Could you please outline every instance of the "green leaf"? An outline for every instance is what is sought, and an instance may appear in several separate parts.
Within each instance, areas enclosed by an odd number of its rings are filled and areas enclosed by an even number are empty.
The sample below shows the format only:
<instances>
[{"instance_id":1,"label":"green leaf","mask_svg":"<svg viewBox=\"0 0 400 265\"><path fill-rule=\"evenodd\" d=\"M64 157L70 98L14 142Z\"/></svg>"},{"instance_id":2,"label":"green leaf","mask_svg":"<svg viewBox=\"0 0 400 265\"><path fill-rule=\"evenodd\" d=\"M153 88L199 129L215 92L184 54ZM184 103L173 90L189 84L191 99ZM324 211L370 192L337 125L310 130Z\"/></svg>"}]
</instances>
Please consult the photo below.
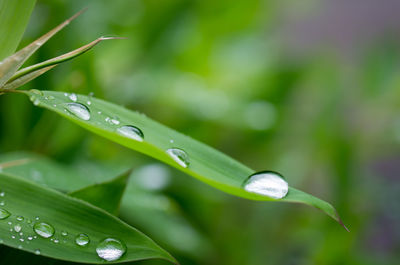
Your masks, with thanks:
<instances>
[{"instance_id":1,"label":"green leaf","mask_svg":"<svg viewBox=\"0 0 400 265\"><path fill-rule=\"evenodd\" d=\"M23 34L35 4L36 0L0 0L0 60L2 60L13 53L17 47Z\"/></svg>"},{"instance_id":2,"label":"green leaf","mask_svg":"<svg viewBox=\"0 0 400 265\"><path fill-rule=\"evenodd\" d=\"M92 185L98 180L92 178L86 175L80 174L76 171L53 161L43 156L26 152L17 152L0 155L0 165L12 165L14 166L3 167L3 172L22 177L35 182L44 186L47 186L64 192L68 192ZM24 163L20 163L16 164L17 161L27 161Z\"/></svg>"},{"instance_id":3,"label":"green leaf","mask_svg":"<svg viewBox=\"0 0 400 265\"><path fill-rule=\"evenodd\" d=\"M112 214L117 215L119 211L121 200L123 196L131 171L131 170L109 181L89 186L73 192L69 193L70 196L81 199L90 203L91 204L103 209Z\"/></svg>"},{"instance_id":4,"label":"green leaf","mask_svg":"<svg viewBox=\"0 0 400 265\"><path fill-rule=\"evenodd\" d=\"M49 70L53 68L59 64L70 60L76 57L81 55L89 50L102 41L112 39L118 39L111 37L101 37L77 49L62 55L28 67L22 69L16 72L9 80L4 86L4 89L14 89L21 86L26 83L43 74Z\"/></svg>"},{"instance_id":5,"label":"green leaf","mask_svg":"<svg viewBox=\"0 0 400 265\"><path fill-rule=\"evenodd\" d=\"M32 253L39 253L44 256L62 260L85 263L102 263L103 261L97 254L96 249L102 241L110 237L121 241L126 247L126 252L114 263L148 259L164 259L176 263L175 259L141 232L102 210L85 202L63 194L54 190L48 189L16 176L0 173L1 196L4 203L1 207L2 213L0 221L0 228L3 244ZM51 234L51 229L47 229L48 233L42 235L51 237L45 238L34 231L40 223L43 227L43 223L52 226L55 232ZM75 242L75 237L83 233L88 236L90 241L86 246L78 246ZM64 237L62 232L68 232ZM7 217L6 212L12 214Z\"/></svg>"},{"instance_id":6,"label":"green leaf","mask_svg":"<svg viewBox=\"0 0 400 265\"><path fill-rule=\"evenodd\" d=\"M46 42L58 32L62 29L83 12L82 10L59 25L27 46L20 50L14 54L4 59L0 64L0 87L2 87L14 74L30 56Z\"/></svg>"},{"instance_id":7,"label":"green leaf","mask_svg":"<svg viewBox=\"0 0 400 265\"><path fill-rule=\"evenodd\" d=\"M138 151L164 162L212 186L230 194L249 199L263 201L270 201L275 199L246 191L243 187L245 182L255 171L214 149L187 136L181 134L152 120L144 115L102 100L82 95L78 95L75 102L71 102L70 96L60 92L44 91L24 91L36 105L43 107L55 112L88 130L127 147ZM277 201L302 203L313 206L321 210L342 224L341 220L333 206L322 200L289 186L289 191L285 197ZM171 148L178 148L185 151L191 164L185 167L175 161L166 151ZM136 140L125 136L118 131L118 127L127 126L134 126L140 129L144 136L143 142L138 136ZM110 117L118 117L118 125L110 121ZM90 100L91 105L87 104Z\"/></svg>"}]
</instances>

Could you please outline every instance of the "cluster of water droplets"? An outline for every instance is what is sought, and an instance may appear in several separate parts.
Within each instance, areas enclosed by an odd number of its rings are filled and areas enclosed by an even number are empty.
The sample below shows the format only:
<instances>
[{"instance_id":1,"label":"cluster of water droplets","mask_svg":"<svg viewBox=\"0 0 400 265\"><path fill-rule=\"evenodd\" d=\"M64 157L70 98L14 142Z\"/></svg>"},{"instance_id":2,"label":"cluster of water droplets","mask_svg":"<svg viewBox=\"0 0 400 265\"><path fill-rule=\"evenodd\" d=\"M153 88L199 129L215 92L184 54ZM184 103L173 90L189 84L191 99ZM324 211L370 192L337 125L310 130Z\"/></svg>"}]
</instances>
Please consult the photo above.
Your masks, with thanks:
<instances>
[{"instance_id":1,"label":"cluster of water droplets","mask_svg":"<svg viewBox=\"0 0 400 265\"><path fill-rule=\"evenodd\" d=\"M243 187L246 191L269 197L275 199L280 199L286 196L288 192L288 184L279 173L269 171L263 171L249 176L243 184ZM118 117L112 116L107 116L100 111L97 111L97 113L108 127L111 126L116 133L124 137L140 142L144 142L145 136L142 130L136 126L122 123ZM87 105L78 102L78 96L73 93L70 94L66 93L63 95L73 102L63 103L65 111L75 116L80 119L87 121L91 120L91 112L88 106L92 105L93 92L89 94L89 99L86 103ZM182 149L172 145L172 147L165 150L166 154L176 163L183 168L188 168L190 164L190 159L188 153ZM35 94L40 95L44 95L39 91L34 91ZM168 145L174 144L174 140L170 139Z\"/></svg>"},{"instance_id":2,"label":"cluster of water droplets","mask_svg":"<svg viewBox=\"0 0 400 265\"><path fill-rule=\"evenodd\" d=\"M72 238L70 236L68 232L62 230L58 235L55 228L50 224L41 220L38 216L32 220L20 215L14 216L7 210L3 208L0 208L0 221L6 222L10 227L11 239L19 241L18 248L23 249L24 245L28 245L39 238L48 239L55 244L66 243L71 239L77 247L85 247L89 245L91 241L87 234L81 233ZM127 250L125 244L121 241L115 238L106 238L98 243L96 246L96 253L98 257L106 261L115 261L121 258ZM42 251L39 249L31 249L35 254L40 255ZM0 197L4 197L6 192L0 191ZM0 243L4 243L4 240L0 238Z\"/></svg>"}]
</instances>

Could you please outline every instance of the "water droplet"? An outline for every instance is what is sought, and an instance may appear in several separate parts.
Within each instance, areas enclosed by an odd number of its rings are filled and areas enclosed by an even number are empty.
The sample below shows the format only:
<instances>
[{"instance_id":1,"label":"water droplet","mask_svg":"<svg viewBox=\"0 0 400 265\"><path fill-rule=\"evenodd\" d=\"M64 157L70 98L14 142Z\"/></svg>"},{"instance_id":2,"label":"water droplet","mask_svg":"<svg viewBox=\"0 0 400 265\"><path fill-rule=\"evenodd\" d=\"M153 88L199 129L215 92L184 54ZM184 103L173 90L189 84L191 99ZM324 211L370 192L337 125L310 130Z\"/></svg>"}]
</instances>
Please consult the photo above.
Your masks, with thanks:
<instances>
[{"instance_id":1,"label":"water droplet","mask_svg":"<svg viewBox=\"0 0 400 265\"><path fill-rule=\"evenodd\" d=\"M255 193L267 196L276 199L280 199L286 196L288 189L288 184L281 175L275 172L269 171L264 171L262 172L256 173L250 176L246 181L244 185L244 189L249 192Z\"/></svg>"},{"instance_id":2,"label":"water droplet","mask_svg":"<svg viewBox=\"0 0 400 265\"><path fill-rule=\"evenodd\" d=\"M34 105L37 106L40 104L40 100L39 99L35 99L33 102Z\"/></svg>"},{"instance_id":3,"label":"water droplet","mask_svg":"<svg viewBox=\"0 0 400 265\"><path fill-rule=\"evenodd\" d=\"M32 236L28 236L27 238L30 242L33 238Z\"/></svg>"},{"instance_id":4,"label":"water droplet","mask_svg":"<svg viewBox=\"0 0 400 265\"><path fill-rule=\"evenodd\" d=\"M5 192L3 191L1 192L0 193L0 197L4 197L5 196Z\"/></svg>"},{"instance_id":5,"label":"water droplet","mask_svg":"<svg viewBox=\"0 0 400 265\"><path fill-rule=\"evenodd\" d=\"M73 101L74 102L78 101L77 100L77 95L74 93L72 93L69 95L69 99Z\"/></svg>"},{"instance_id":6,"label":"water droplet","mask_svg":"<svg viewBox=\"0 0 400 265\"><path fill-rule=\"evenodd\" d=\"M12 222L8 222L8 225L12 225Z\"/></svg>"},{"instance_id":7,"label":"water droplet","mask_svg":"<svg viewBox=\"0 0 400 265\"><path fill-rule=\"evenodd\" d=\"M48 100L53 100L56 98L54 96L48 95L50 96L46 96L45 99Z\"/></svg>"},{"instance_id":8,"label":"water droplet","mask_svg":"<svg viewBox=\"0 0 400 265\"><path fill-rule=\"evenodd\" d=\"M90 105L91 105L91 101L87 101L87 104Z\"/></svg>"},{"instance_id":9,"label":"water droplet","mask_svg":"<svg viewBox=\"0 0 400 265\"><path fill-rule=\"evenodd\" d=\"M39 90L35 89L31 89L30 92L34 94L36 94L42 96L43 96L43 92Z\"/></svg>"},{"instance_id":10,"label":"water droplet","mask_svg":"<svg viewBox=\"0 0 400 265\"><path fill-rule=\"evenodd\" d=\"M18 239L22 242L24 242L24 239L22 238Z\"/></svg>"},{"instance_id":11,"label":"water droplet","mask_svg":"<svg viewBox=\"0 0 400 265\"><path fill-rule=\"evenodd\" d=\"M33 252L37 255L40 255L41 253L42 252L38 249L37 249Z\"/></svg>"},{"instance_id":12,"label":"water droplet","mask_svg":"<svg viewBox=\"0 0 400 265\"><path fill-rule=\"evenodd\" d=\"M73 114L79 118L83 120L89 120L90 118L90 112L88 108L84 105L80 103L67 103L66 106L66 110Z\"/></svg>"},{"instance_id":13,"label":"water droplet","mask_svg":"<svg viewBox=\"0 0 400 265\"><path fill-rule=\"evenodd\" d=\"M120 123L120 121L116 118L114 118L110 120L110 122L116 125L119 125Z\"/></svg>"},{"instance_id":14,"label":"water droplet","mask_svg":"<svg viewBox=\"0 0 400 265\"><path fill-rule=\"evenodd\" d=\"M0 206L4 206L5 204L4 200L3 202L2 200L0 203Z\"/></svg>"},{"instance_id":15,"label":"water droplet","mask_svg":"<svg viewBox=\"0 0 400 265\"><path fill-rule=\"evenodd\" d=\"M68 93L64 93L64 96L68 97Z\"/></svg>"},{"instance_id":16,"label":"water droplet","mask_svg":"<svg viewBox=\"0 0 400 265\"><path fill-rule=\"evenodd\" d=\"M174 140L172 139L171 138L170 143L174 143Z\"/></svg>"},{"instance_id":17,"label":"water droplet","mask_svg":"<svg viewBox=\"0 0 400 265\"><path fill-rule=\"evenodd\" d=\"M141 142L144 140L144 135L142 131L138 128L134 126L127 125L123 126L122 126L116 130L121 135L134 140Z\"/></svg>"},{"instance_id":18,"label":"water droplet","mask_svg":"<svg viewBox=\"0 0 400 265\"><path fill-rule=\"evenodd\" d=\"M75 239L76 244L80 246L86 246L90 241L89 237L85 234L79 234Z\"/></svg>"},{"instance_id":19,"label":"water droplet","mask_svg":"<svg viewBox=\"0 0 400 265\"><path fill-rule=\"evenodd\" d=\"M22 227L19 225L15 225L14 227L14 231L18 233L19 232L21 231Z\"/></svg>"},{"instance_id":20,"label":"water droplet","mask_svg":"<svg viewBox=\"0 0 400 265\"><path fill-rule=\"evenodd\" d=\"M3 220L7 218L11 215L7 210L3 209L0 208L0 220Z\"/></svg>"},{"instance_id":21,"label":"water droplet","mask_svg":"<svg viewBox=\"0 0 400 265\"><path fill-rule=\"evenodd\" d=\"M18 245L18 249L22 249L23 248L22 245Z\"/></svg>"},{"instance_id":22,"label":"water droplet","mask_svg":"<svg viewBox=\"0 0 400 265\"><path fill-rule=\"evenodd\" d=\"M37 216L36 215L35 220L39 220L40 218Z\"/></svg>"},{"instance_id":23,"label":"water droplet","mask_svg":"<svg viewBox=\"0 0 400 265\"><path fill-rule=\"evenodd\" d=\"M56 244L60 243L59 242L59 240L58 239L54 239L53 243L54 242Z\"/></svg>"},{"instance_id":24,"label":"water droplet","mask_svg":"<svg viewBox=\"0 0 400 265\"><path fill-rule=\"evenodd\" d=\"M186 168L189 166L190 162L189 163L189 158L186 152L180 149L176 148L171 148L166 151L166 152L171 158L181 166L185 168Z\"/></svg>"},{"instance_id":25,"label":"water droplet","mask_svg":"<svg viewBox=\"0 0 400 265\"><path fill-rule=\"evenodd\" d=\"M24 217L22 216L18 216L16 219L19 221L23 221L24 219Z\"/></svg>"},{"instance_id":26,"label":"water droplet","mask_svg":"<svg viewBox=\"0 0 400 265\"><path fill-rule=\"evenodd\" d=\"M40 223L35 223L34 227L33 228L35 233L44 238L48 238L54 235L55 229L50 225L46 223L42 222Z\"/></svg>"},{"instance_id":27,"label":"water droplet","mask_svg":"<svg viewBox=\"0 0 400 265\"><path fill-rule=\"evenodd\" d=\"M126 246L120 241L116 239L112 238L107 238L98 244L96 248L96 251L99 257L107 261L114 261L119 259L126 251Z\"/></svg>"},{"instance_id":28,"label":"water droplet","mask_svg":"<svg viewBox=\"0 0 400 265\"><path fill-rule=\"evenodd\" d=\"M67 232L63 231L61 233L62 236L67 236L69 234Z\"/></svg>"}]
</instances>

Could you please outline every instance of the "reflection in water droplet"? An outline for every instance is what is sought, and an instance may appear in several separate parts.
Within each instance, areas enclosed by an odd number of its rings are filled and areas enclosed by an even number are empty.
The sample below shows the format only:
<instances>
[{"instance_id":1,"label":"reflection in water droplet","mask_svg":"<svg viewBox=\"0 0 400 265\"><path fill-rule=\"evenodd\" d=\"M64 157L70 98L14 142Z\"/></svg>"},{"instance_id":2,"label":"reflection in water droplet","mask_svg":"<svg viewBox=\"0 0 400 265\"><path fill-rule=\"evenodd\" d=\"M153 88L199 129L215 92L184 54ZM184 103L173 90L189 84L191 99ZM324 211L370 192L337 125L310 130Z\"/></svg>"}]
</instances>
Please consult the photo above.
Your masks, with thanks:
<instances>
[{"instance_id":1,"label":"reflection in water droplet","mask_svg":"<svg viewBox=\"0 0 400 265\"><path fill-rule=\"evenodd\" d=\"M73 114L77 117L83 120L89 120L90 118L90 112L88 108L84 105L80 103L67 103L66 106L66 110Z\"/></svg>"},{"instance_id":2,"label":"reflection in water droplet","mask_svg":"<svg viewBox=\"0 0 400 265\"><path fill-rule=\"evenodd\" d=\"M85 234L79 234L75 239L76 244L80 246L86 246L89 242L90 241L89 237Z\"/></svg>"},{"instance_id":3,"label":"reflection in water droplet","mask_svg":"<svg viewBox=\"0 0 400 265\"><path fill-rule=\"evenodd\" d=\"M41 253L42 252L38 249L37 249L33 252L37 255L40 255Z\"/></svg>"},{"instance_id":4,"label":"reflection in water droplet","mask_svg":"<svg viewBox=\"0 0 400 265\"><path fill-rule=\"evenodd\" d=\"M24 217L22 216L18 216L16 219L19 221L23 221L24 219Z\"/></svg>"},{"instance_id":5,"label":"reflection in water droplet","mask_svg":"<svg viewBox=\"0 0 400 265\"><path fill-rule=\"evenodd\" d=\"M40 223L35 223L33 228L35 233L44 238L48 238L54 235L55 229L50 225L46 223L42 222Z\"/></svg>"},{"instance_id":6,"label":"reflection in water droplet","mask_svg":"<svg viewBox=\"0 0 400 265\"><path fill-rule=\"evenodd\" d=\"M0 193L0 197L4 197L5 196L5 192L3 191L1 192Z\"/></svg>"},{"instance_id":7,"label":"reflection in water droplet","mask_svg":"<svg viewBox=\"0 0 400 265\"><path fill-rule=\"evenodd\" d=\"M255 193L267 196L276 199L280 199L286 196L288 189L288 184L281 175L275 172L269 171L264 171L262 172L256 173L250 176L246 181L244 185L244 189L249 192Z\"/></svg>"},{"instance_id":8,"label":"reflection in water droplet","mask_svg":"<svg viewBox=\"0 0 400 265\"><path fill-rule=\"evenodd\" d=\"M69 234L67 232L63 231L61 233L62 236L67 236Z\"/></svg>"},{"instance_id":9,"label":"reflection in water droplet","mask_svg":"<svg viewBox=\"0 0 400 265\"><path fill-rule=\"evenodd\" d=\"M127 125L123 126L122 126L116 130L121 135L134 140L141 142L144 140L144 135L142 131L138 128L134 126Z\"/></svg>"},{"instance_id":10,"label":"reflection in water droplet","mask_svg":"<svg viewBox=\"0 0 400 265\"><path fill-rule=\"evenodd\" d=\"M107 238L98 244L96 248L96 251L99 257L107 261L114 261L119 259L126 251L126 246L120 241L116 239L112 238Z\"/></svg>"},{"instance_id":11,"label":"reflection in water droplet","mask_svg":"<svg viewBox=\"0 0 400 265\"><path fill-rule=\"evenodd\" d=\"M3 209L0 208L0 220L3 220L7 218L11 215L7 210Z\"/></svg>"},{"instance_id":12,"label":"reflection in water droplet","mask_svg":"<svg viewBox=\"0 0 400 265\"><path fill-rule=\"evenodd\" d=\"M166 152L171 158L181 166L185 168L187 168L189 165L189 158L186 152L181 149L175 148L171 148L166 151Z\"/></svg>"}]
</instances>

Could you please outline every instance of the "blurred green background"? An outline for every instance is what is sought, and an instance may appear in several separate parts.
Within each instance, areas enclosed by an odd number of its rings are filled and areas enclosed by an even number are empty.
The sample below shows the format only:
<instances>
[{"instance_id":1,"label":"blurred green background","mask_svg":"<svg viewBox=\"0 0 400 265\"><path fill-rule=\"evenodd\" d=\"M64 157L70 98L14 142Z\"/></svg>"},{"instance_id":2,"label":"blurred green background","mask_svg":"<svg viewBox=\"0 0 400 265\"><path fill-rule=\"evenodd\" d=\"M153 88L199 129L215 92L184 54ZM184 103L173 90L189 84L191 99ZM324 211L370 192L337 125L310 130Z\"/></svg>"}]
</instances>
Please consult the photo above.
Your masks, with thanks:
<instances>
[{"instance_id":1,"label":"blurred green background","mask_svg":"<svg viewBox=\"0 0 400 265\"><path fill-rule=\"evenodd\" d=\"M400 2L395 0L305 1L273 0L198 1L184 0L92 0L86 1L38 0L21 44L25 45L84 7L90 8L68 27L53 38L27 62L36 63L76 48L101 36L121 36L129 39L104 42L86 54L49 72L23 87L94 95L139 111L158 121L220 150L256 170L274 170L283 174L291 185L331 202L338 210L351 232L347 232L327 216L311 208L293 204L252 202L225 194L156 161L91 134L50 112L35 107L22 95L0 95L0 152L29 151L44 155L79 172L94 177L103 174L115 175L130 167L135 169L131 180L129 198L134 204L135 211L122 209L121 218L146 233L184 264L236 265L301 264L400 264L400 15ZM159 261L145 261L136 264L167 264Z\"/></svg>"}]
</instances>

